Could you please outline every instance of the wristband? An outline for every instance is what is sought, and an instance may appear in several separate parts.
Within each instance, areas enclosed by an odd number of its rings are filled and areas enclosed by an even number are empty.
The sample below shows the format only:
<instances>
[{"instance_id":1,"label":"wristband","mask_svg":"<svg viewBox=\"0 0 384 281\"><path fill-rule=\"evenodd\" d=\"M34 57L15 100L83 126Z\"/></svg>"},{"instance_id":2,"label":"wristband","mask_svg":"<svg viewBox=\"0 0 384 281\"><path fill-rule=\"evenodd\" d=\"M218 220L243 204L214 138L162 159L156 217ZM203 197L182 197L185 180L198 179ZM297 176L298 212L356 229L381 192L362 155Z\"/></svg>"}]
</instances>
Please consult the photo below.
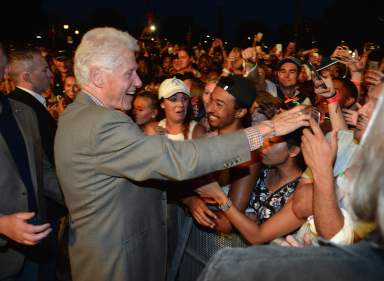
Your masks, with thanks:
<instances>
[{"instance_id":1,"label":"wristband","mask_svg":"<svg viewBox=\"0 0 384 281\"><path fill-rule=\"evenodd\" d=\"M227 201L225 204L219 204L218 207L220 210L224 212L228 210L232 205L232 202L229 197Z\"/></svg>"},{"instance_id":2,"label":"wristband","mask_svg":"<svg viewBox=\"0 0 384 281\"><path fill-rule=\"evenodd\" d=\"M329 104L337 102L340 98L340 95L336 93L335 92L335 96L334 94L333 96L326 99L326 103Z\"/></svg>"}]
</instances>

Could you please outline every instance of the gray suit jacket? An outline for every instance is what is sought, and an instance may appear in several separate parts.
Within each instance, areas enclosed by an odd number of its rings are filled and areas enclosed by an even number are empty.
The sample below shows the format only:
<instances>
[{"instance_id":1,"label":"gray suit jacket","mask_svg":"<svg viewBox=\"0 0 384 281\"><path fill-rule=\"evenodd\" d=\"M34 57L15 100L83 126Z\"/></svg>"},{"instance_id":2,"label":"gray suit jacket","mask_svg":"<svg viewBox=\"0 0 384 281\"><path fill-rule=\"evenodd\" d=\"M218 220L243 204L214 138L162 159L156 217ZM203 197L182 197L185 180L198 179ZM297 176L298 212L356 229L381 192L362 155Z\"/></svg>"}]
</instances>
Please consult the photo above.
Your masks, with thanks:
<instances>
[{"instance_id":1,"label":"gray suit jacket","mask_svg":"<svg viewBox=\"0 0 384 281\"><path fill-rule=\"evenodd\" d=\"M150 179L171 180L184 180L236 165L250 159L248 140L243 132L223 136L184 142L172 142L164 136L145 136L127 114L96 105L87 94L81 92L60 116L55 142L55 155L57 172L71 218L69 247L71 267L74 281L96 280L115 281L133 280L131 281L161 281L165 279L166 243L166 215L165 202L162 192L156 188L145 187L143 181Z\"/></svg>"},{"instance_id":2,"label":"gray suit jacket","mask_svg":"<svg viewBox=\"0 0 384 281\"><path fill-rule=\"evenodd\" d=\"M38 220L44 222L45 220L45 208L43 195L46 195L58 201L62 201L60 190L59 192L56 176L49 162L43 158L44 154L42 149L36 116L31 108L17 101L10 100L11 107L14 115L24 139L26 146L33 185L38 206ZM20 212L24 212L28 211L28 203L27 190L19 174L15 163L7 144L0 133L0 157L1 161L0 178L0 189L1 193L0 200L0 216ZM0 236L0 279L13 275L21 269L26 253L33 251L35 247L23 247L3 236Z\"/></svg>"}]
</instances>

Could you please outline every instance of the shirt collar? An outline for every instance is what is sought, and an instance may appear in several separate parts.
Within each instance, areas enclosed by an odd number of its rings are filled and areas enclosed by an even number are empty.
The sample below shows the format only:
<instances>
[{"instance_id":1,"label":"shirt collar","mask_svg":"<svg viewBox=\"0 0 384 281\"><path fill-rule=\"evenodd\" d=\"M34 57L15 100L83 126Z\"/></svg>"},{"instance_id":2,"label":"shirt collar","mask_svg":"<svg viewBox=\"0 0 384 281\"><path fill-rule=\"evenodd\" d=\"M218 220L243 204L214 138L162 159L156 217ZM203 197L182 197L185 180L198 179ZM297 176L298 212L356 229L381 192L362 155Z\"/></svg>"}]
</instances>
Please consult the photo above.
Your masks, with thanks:
<instances>
[{"instance_id":1,"label":"shirt collar","mask_svg":"<svg viewBox=\"0 0 384 281\"><path fill-rule=\"evenodd\" d=\"M105 107L104 103L97 98L91 94L87 92L83 91L83 92L89 96L92 100L93 102L100 106L101 106Z\"/></svg>"},{"instance_id":2,"label":"shirt collar","mask_svg":"<svg viewBox=\"0 0 384 281\"><path fill-rule=\"evenodd\" d=\"M44 107L48 107L47 106L46 102L45 97L44 97L41 95L29 89L24 88L20 86L15 86L18 88L28 93L38 100Z\"/></svg>"}]
</instances>

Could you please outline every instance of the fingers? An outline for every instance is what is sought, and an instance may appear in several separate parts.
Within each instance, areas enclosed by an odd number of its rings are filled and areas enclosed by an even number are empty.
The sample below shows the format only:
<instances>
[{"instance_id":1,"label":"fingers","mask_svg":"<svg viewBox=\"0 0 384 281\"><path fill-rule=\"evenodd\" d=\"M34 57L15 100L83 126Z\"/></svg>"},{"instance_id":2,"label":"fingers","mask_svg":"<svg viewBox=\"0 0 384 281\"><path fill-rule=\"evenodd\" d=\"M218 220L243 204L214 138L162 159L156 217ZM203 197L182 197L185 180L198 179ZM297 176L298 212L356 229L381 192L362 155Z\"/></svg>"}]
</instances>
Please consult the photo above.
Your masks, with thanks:
<instances>
[{"instance_id":1,"label":"fingers","mask_svg":"<svg viewBox=\"0 0 384 281\"><path fill-rule=\"evenodd\" d=\"M217 216L210 210L205 206L207 205L202 205L201 208L198 209L193 212L193 216L199 224L208 227L213 228L215 225L214 221L212 221L217 219Z\"/></svg>"},{"instance_id":2,"label":"fingers","mask_svg":"<svg viewBox=\"0 0 384 281\"><path fill-rule=\"evenodd\" d=\"M34 245L38 243L43 239L47 237L52 230L53 229L49 228L45 230L45 231L37 233L32 234L30 233L25 233L21 236L23 236L23 240L21 242L22 244L29 245Z\"/></svg>"},{"instance_id":3,"label":"fingers","mask_svg":"<svg viewBox=\"0 0 384 281\"><path fill-rule=\"evenodd\" d=\"M316 121L312 118L311 117L309 121L310 125L310 126L315 136L319 137L324 138L324 135L321 130L319 126Z\"/></svg>"},{"instance_id":4,"label":"fingers","mask_svg":"<svg viewBox=\"0 0 384 281\"><path fill-rule=\"evenodd\" d=\"M21 213L17 213L16 212L15 217L22 220L28 220L34 217L35 215L35 213L33 212L19 212Z\"/></svg>"}]
</instances>

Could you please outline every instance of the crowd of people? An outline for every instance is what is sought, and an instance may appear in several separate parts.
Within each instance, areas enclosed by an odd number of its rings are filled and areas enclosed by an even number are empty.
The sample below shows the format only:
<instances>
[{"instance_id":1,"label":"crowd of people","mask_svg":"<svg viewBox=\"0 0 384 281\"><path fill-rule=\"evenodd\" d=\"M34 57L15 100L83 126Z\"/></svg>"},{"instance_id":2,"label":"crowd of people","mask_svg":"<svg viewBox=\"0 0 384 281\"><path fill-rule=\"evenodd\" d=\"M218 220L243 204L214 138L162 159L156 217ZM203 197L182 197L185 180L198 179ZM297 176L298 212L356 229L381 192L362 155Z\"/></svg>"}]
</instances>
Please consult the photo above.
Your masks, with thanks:
<instances>
[{"instance_id":1,"label":"crowd of people","mask_svg":"<svg viewBox=\"0 0 384 281\"><path fill-rule=\"evenodd\" d=\"M92 29L85 34L74 52L66 50L48 51L44 48L8 49L0 44L0 148L1 158L0 181L0 280L165 280L169 281L220 280L292 280L381 280L383 272L384 178L380 172L383 166L384 57L380 54L380 46L367 42L361 50L352 49L345 44L337 45L330 55L320 49L300 50L293 41L267 49L259 32L249 47L227 49L221 38L215 38L208 50L199 45L190 48L175 43L155 44L143 35L138 41L126 32L106 27Z\"/></svg>"}]
</instances>

